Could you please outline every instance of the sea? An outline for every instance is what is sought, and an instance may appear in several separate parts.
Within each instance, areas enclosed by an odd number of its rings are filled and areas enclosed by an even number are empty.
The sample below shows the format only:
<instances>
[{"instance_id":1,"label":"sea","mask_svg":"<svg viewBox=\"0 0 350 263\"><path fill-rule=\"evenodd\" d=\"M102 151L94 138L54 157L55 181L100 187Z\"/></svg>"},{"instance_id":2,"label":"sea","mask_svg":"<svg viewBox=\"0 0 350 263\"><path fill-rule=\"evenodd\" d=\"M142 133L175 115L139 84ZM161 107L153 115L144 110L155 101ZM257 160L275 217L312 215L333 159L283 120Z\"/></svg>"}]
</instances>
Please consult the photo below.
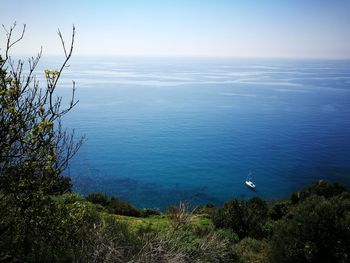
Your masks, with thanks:
<instances>
[{"instance_id":1,"label":"sea","mask_svg":"<svg viewBox=\"0 0 350 263\"><path fill-rule=\"evenodd\" d=\"M350 186L350 60L248 59L198 58L74 57L65 70L56 92L66 103L70 97L72 80L76 83L77 90L75 95L79 102L75 108L63 118L63 124L69 130L74 129L76 137L85 136L85 142L64 173L71 176L75 191L83 195L93 192L101 192L129 201L137 207L163 210L181 201L195 206L209 204L220 205L231 198L246 199L257 196L270 201L287 198L294 192L318 180L336 181ZM56 69L63 58L43 57L39 69ZM252 191L244 184L248 175L256 183L256 190Z\"/></svg>"}]
</instances>

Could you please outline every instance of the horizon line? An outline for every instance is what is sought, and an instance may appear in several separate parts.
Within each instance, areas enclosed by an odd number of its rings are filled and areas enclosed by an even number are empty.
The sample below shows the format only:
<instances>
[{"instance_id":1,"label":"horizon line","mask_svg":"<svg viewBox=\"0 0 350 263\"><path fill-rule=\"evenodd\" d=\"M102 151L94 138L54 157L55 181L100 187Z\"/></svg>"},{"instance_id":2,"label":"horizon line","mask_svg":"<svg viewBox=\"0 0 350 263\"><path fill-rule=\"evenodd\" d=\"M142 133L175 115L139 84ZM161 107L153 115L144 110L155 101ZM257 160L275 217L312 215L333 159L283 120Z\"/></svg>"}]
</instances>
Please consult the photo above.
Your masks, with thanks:
<instances>
[{"instance_id":1,"label":"horizon line","mask_svg":"<svg viewBox=\"0 0 350 263\"><path fill-rule=\"evenodd\" d=\"M346 61L350 60L350 56L348 57L336 57L338 56L330 57L326 56L324 57L316 57L312 56L308 57L299 56L301 57L291 56L278 56L280 57L274 56L230 56L198 55L170 55L154 54L150 55L142 54L110 54L112 55L104 54L74 54L73 50L72 59L77 57L80 58L127 58L125 59L132 58L145 58L168 59L250 59L263 59L278 60L282 59L287 60L329 60ZM37 52L33 54L25 53L20 53L9 56L13 57L23 57L27 58L39 55ZM52 53L45 54L44 51L40 58L47 57L64 57L64 54Z\"/></svg>"}]
</instances>

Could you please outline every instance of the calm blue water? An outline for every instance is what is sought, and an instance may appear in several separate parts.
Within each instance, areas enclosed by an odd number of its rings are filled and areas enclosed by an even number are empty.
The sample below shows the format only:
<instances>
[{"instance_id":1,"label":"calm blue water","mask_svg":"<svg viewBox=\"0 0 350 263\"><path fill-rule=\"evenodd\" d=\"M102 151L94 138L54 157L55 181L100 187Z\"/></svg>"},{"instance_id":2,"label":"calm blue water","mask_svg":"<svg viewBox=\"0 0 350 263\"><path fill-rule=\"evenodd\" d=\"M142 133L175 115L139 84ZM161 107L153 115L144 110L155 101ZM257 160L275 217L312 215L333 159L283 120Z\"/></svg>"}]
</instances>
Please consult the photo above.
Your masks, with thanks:
<instances>
[{"instance_id":1,"label":"calm blue water","mask_svg":"<svg viewBox=\"0 0 350 263\"><path fill-rule=\"evenodd\" d=\"M339 181L349 185L350 179L350 61L246 60L192 59L177 59L75 58L64 77L60 91L66 97L68 90L67 85L72 78L78 86L77 96L80 102L73 112L65 118L65 126L75 128L77 133L86 135L87 141L72 162L68 173L72 176L75 190L84 194L94 191L100 191L126 199L141 207L163 208L180 200L184 200L197 204L212 203L219 204L233 197L244 198L255 196L271 199L288 197L290 193L311 182L322 179ZM256 192L251 191L243 184L250 170L258 187Z\"/></svg>"}]
</instances>

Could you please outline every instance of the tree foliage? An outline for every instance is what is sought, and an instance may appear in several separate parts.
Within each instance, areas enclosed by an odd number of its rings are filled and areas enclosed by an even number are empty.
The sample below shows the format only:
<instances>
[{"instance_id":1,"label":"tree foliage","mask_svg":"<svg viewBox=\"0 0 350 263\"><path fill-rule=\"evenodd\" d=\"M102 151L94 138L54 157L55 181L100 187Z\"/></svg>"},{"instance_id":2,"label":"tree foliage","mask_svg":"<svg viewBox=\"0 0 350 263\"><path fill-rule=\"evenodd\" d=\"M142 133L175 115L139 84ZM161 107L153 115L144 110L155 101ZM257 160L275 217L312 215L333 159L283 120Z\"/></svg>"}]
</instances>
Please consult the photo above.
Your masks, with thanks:
<instances>
[{"instance_id":1,"label":"tree foliage","mask_svg":"<svg viewBox=\"0 0 350 263\"><path fill-rule=\"evenodd\" d=\"M75 31L74 26L70 50L67 52L63 39L60 34L66 59L58 70L45 70L46 84L42 87L34 74L41 57L41 50L36 57L29 58L26 65L23 60L14 61L9 54L12 46L22 39L25 31L25 26L22 33L18 39L12 41L15 25L7 30L5 27L7 39L4 56L0 56L0 173L1 191L5 194L15 194L19 192L27 194L34 191L40 191L46 194L57 194L71 189L67 179L62 177L62 173L67 166L68 162L80 147L82 140L74 144L74 132L70 133L62 128L61 120L77 103L74 97L75 91L75 86L73 81L72 97L67 108L62 108L62 97L57 96L55 92L61 74L72 54ZM57 187L62 184L62 188Z\"/></svg>"}]
</instances>

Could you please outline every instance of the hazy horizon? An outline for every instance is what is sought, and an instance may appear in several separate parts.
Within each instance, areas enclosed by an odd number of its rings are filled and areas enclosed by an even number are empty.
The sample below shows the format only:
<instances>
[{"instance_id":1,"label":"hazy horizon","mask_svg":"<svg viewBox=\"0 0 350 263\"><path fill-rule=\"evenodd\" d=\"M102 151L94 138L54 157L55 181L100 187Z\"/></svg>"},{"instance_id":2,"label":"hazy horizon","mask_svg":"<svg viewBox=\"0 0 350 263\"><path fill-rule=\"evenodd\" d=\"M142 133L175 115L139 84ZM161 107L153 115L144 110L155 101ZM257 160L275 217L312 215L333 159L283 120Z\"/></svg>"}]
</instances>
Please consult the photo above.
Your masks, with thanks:
<instances>
[{"instance_id":1,"label":"hazy horizon","mask_svg":"<svg viewBox=\"0 0 350 263\"><path fill-rule=\"evenodd\" d=\"M56 32L59 27L68 42L73 24L77 27L77 31L74 55L79 56L146 57L183 57L206 58L272 58L350 59L350 34L349 30L350 20L348 13L350 9L350 0L333 1L325 0L316 2L296 0L290 0L281 2L271 1L200 1L196 0L169 2L156 0L144 1L137 0L125 1L73 1L63 0L57 6L45 1L1 0L1 6L3 11L1 23L8 27L17 20L19 34L21 24L27 24L27 30L24 40L13 49L13 55L35 55L43 45L43 55L59 55L63 53ZM5 41L5 34L3 30L0 42Z\"/></svg>"}]
</instances>

